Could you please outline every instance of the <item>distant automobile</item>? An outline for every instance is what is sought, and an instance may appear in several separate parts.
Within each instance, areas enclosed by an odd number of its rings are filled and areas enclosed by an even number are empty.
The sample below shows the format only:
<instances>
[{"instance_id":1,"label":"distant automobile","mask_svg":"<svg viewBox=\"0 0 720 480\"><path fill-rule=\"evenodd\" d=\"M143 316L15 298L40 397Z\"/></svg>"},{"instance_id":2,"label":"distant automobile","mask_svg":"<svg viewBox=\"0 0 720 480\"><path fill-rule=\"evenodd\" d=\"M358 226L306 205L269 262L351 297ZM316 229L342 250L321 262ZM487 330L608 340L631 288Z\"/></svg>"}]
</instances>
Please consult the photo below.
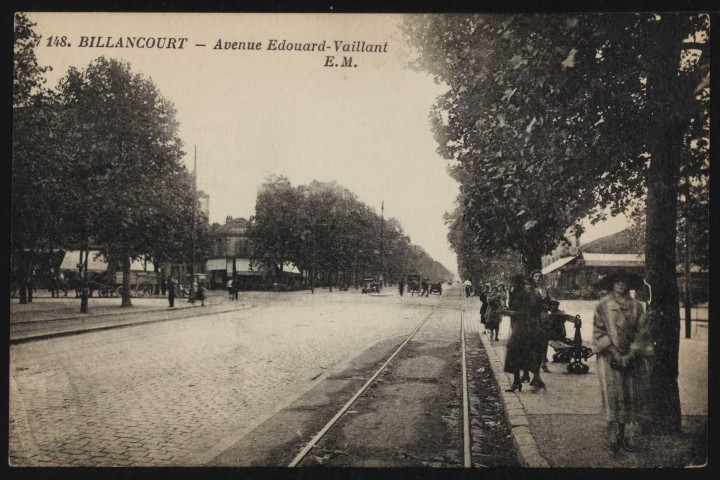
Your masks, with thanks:
<instances>
[{"instance_id":1,"label":"distant automobile","mask_svg":"<svg viewBox=\"0 0 720 480\"><path fill-rule=\"evenodd\" d=\"M408 274L407 277L407 292L414 296L415 293L420 293L421 276L418 274Z\"/></svg>"},{"instance_id":2,"label":"distant automobile","mask_svg":"<svg viewBox=\"0 0 720 480\"><path fill-rule=\"evenodd\" d=\"M429 287L429 293L442 295L442 282L438 282L434 283L431 283Z\"/></svg>"},{"instance_id":3,"label":"distant automobile","mask_svg":"<svg viewBox=\"0 0 720 480\"><path fill-rule=\"evenodd\" d=\"M363 294L370 293L378 293L380 289L380 283L376 281L373 277L363 278L363 283L362 292Z\"/></svg>"}]
</instances>

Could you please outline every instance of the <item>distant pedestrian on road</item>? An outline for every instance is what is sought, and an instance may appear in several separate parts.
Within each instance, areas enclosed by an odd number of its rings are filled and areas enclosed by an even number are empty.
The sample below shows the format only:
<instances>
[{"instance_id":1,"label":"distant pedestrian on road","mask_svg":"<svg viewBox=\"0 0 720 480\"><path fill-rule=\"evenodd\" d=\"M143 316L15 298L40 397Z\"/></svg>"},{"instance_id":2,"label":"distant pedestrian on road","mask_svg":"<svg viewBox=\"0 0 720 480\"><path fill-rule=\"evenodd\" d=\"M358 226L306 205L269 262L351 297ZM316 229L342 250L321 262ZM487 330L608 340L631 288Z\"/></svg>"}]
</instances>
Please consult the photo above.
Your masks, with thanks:
<instances>
[{"instance_id":1,"label":"distant pedestrian on road","mask_svg":"<svg viewBox=\"0 0 720 480\"><path fill-rule=\"evenodd\" d=\"M421 290L420 297L424 296L428 297L429 295L429 284L428 279L423 279L421 283Z\"/></svg>"},{"instance_id":2,"label":"distant pedestrian on road","mask_svg":"<svg viewBox=\"0 0 720 480\"><path fill-rule=\"evenodd\" d=\"M402 297L404 292L405 286L405 284L404 279L401 278L398 284L399 292L400 296Z\"/></svg>"},{"instance_id":3,"label":"distant pedestrian on road","mask_svg":"<svg viewBox=\"0 0 720 480\"><path fill-rule=\"evenodd\" d=\"M471 294L472 286L472 282L468 279L466 279L464 283L463 282L466 297L469 297Z\"/></svg>"},{"instance_id":4,"label":"distant pedestrian on road","mask_svg":"<svg viewBox=\"0 0 720 480\"><path fill-rule=\"evenodd\" d=\"M606 438L604 446L613 453L617 453L621 448L629 452L635 451L625 436L625 426L637 416L639 404L636 400L638 380L643 381L643 376L648 374L647 361L654 353L650 330L642 304L629 295L631 289L637 290L643 286L643 279L638 275L622 270L618 270L604 277L599 284L602 289L610 290L610 294L600 300L594 315L593 335L601 393L602 404L606 422Z\"/></svg>"},{"instance_id":5,"label":"distant pedestrian on road","mask_svg":"<svg viewBox=\"0 0 720 480\"><path fill-rule=\"evenodd\" d=\"M232 279L228 279L226 286L227 291L229 296L229 300L234 300L234 296L233 289L234 280Z\"/></svg>"},{"instance_id":6,"label":"distant pedestrian on road","mask_svg":"<svg viewBox=\"0 0 720 480\"><path fill-rule=\"evenodd\" d=\"M174 308L174 304L176 293L176 285L174 280L172 276L168 279L167 284L167 286L169 305L170 308Z\"/></svg>"}]
</instances>

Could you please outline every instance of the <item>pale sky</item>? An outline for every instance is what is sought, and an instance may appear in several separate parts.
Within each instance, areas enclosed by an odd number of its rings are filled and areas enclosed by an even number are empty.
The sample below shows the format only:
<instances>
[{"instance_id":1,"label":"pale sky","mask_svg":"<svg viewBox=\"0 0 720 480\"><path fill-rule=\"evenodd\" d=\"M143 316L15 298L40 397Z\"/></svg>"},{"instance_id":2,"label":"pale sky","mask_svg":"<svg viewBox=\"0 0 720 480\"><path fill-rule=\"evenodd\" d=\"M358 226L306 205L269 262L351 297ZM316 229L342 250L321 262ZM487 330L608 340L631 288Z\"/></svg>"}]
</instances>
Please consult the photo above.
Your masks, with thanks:
<instances>
[{"instance_id":1,"label":"pale sky","mask_svg":"<svg viewBox=\"0 0 720 480\"><path fill-rule=\"evenodd\" d=\"M428 116L435 98L445 90L428 75L406 69L409 54L398 29L399 15L275 14L166 14L92 13L33 13L28 15L43 38L37 51L38 63L54 67L47 80L53 88L71 65L83 70L93 59L102 56L129 61L133 70L151 78L164 96L175 104L180 136L185 143L187 168L192 169L193 146L198 149L198 187L210 195L210 221L224 223L226 216L246 217L253 215L258 187L269 173L286 175L294 186L314 181L335 181L356 193L360 199L378 211L384 199L386 217L397 217L411 240L452 271L458 270L455 255L450 249L442 214L453 209L459 185L447 174L445 161L438 155ZM103 37L106 45L128 36L187 38L183 49L81 48L81 37ZM326 52L267 51L271 39L292 42L327 42ZM335 52L335 40L351 45L356 41L387 46L387 53ZM626 228L627 220L618 219L592 228L581 239L582 243ZM262 42L261 50L213 50L215 42ZM325 67L327 55L334 55L336 64L349 55L356 67ZM49 36L66 37L70 47L47 47Z\"/></svg>"}]
</instances>

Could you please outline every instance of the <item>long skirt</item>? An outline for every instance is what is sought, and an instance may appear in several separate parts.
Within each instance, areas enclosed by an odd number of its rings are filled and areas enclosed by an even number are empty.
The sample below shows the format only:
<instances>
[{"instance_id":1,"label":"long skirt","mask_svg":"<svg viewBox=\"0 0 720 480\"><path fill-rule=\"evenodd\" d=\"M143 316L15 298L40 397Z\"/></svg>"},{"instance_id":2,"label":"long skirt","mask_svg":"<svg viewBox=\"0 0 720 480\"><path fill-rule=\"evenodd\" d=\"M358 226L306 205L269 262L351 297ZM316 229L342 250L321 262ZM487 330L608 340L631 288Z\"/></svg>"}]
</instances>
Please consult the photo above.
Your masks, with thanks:
<instances>
[{"instance_id":1,"label":"long skirt","mask_svg":"<svg viewBox=\"0 0 720 480\"><path fill-rule=\"evenodd\" d=\"M539 370L540 365L539 361L540 351L544 337L539 327L534 327L525 323L516 323L512 327L512 332L507 344L504 371L509 373L513 373L523 370L535 372Z\"/></svg>"},{"instance_id":2,"label":"long skirt","mask_svg":"<svg viewBox=\"0 0 720 480\"><path fill-rule=\"evenodd\" d=\"M491 308L485 318L485 327L490 330L494 330L499 329L500 324L502 320L502 316L500 314L497 309Z\"/></svg>"},{"instance_id":3,"label":"long skirt","mask_svg":"<svg viewBox=\"0 0 720 480\"><path fill-rule=\"evenodd\" d=\"M596 363L597 367L601 393L602 410L607 422L616 422L624 424L631 422L633 419L633 399L634 393L633 376L631 371L624 371L616 370L611 367L612 356L601 353L598 354Z\"/></svg>"}]
</instances>

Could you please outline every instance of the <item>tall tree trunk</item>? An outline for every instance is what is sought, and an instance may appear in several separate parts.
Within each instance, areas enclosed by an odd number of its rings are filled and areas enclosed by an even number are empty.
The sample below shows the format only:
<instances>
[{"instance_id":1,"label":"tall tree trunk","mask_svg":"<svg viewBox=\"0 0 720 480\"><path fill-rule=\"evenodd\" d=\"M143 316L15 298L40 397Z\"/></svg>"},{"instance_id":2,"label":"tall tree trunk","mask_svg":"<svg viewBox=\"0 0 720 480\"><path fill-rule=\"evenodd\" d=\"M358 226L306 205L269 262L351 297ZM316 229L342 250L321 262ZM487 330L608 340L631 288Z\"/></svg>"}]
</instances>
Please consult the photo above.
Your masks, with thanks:
<instances>
[{"instance_id":1,"label":"tall tree trunk","mask_svg":"<svg viewBox=\"0 0 720 480\"><path fill-rule=\"evenodd\" d=\"M679 301L677 281L677 232L678 186L684 141L694 100L693 87L682 75L678 75L682 39L686 34L681 17L669 15L657 24L659 32L654 58L649 59L653 66L647 75L648 102L652 115L648 115L652 134L648 139L650 162L646 177L647 191L645 253L646 277L652 288L652 300L649 316L655 351L655 355L650 382L650 421L643 425L645 431L660 433L679 433L681 429L681 412L678 381L680 326Z\"/></svg>"},{"instance_id":2,"label":"tall tree trunk","mask_svg":"<svg viewBox=\"0 0 720 480\"><path fill-rule=\"evenodd\" d=\"M671 119L664 130L660 130L656 145L651 152L651 161L647 179L648 191L647 199L645 252L647 280L652 287L652 302L649 315L655 350L655 358L651 380L651 421L644 428L653 432L670 433L680 431L681 416L678 381L678 363L680 328L679 305L676 266L677 202L679 170L685 123Z\"/></svg>"},{"instance_id":3,"label":"tall tree trunk","mask_svg":"<svg viewBox=\"0 0 720 480\"><path fill-rule=\"evenodd\" d=\"M122 270L123 274L122 279L122 296L121 307L132 307L130 284L130 271L131 263L129 255L123 255L122 262Z\"/></svg>"}]
</instances>

